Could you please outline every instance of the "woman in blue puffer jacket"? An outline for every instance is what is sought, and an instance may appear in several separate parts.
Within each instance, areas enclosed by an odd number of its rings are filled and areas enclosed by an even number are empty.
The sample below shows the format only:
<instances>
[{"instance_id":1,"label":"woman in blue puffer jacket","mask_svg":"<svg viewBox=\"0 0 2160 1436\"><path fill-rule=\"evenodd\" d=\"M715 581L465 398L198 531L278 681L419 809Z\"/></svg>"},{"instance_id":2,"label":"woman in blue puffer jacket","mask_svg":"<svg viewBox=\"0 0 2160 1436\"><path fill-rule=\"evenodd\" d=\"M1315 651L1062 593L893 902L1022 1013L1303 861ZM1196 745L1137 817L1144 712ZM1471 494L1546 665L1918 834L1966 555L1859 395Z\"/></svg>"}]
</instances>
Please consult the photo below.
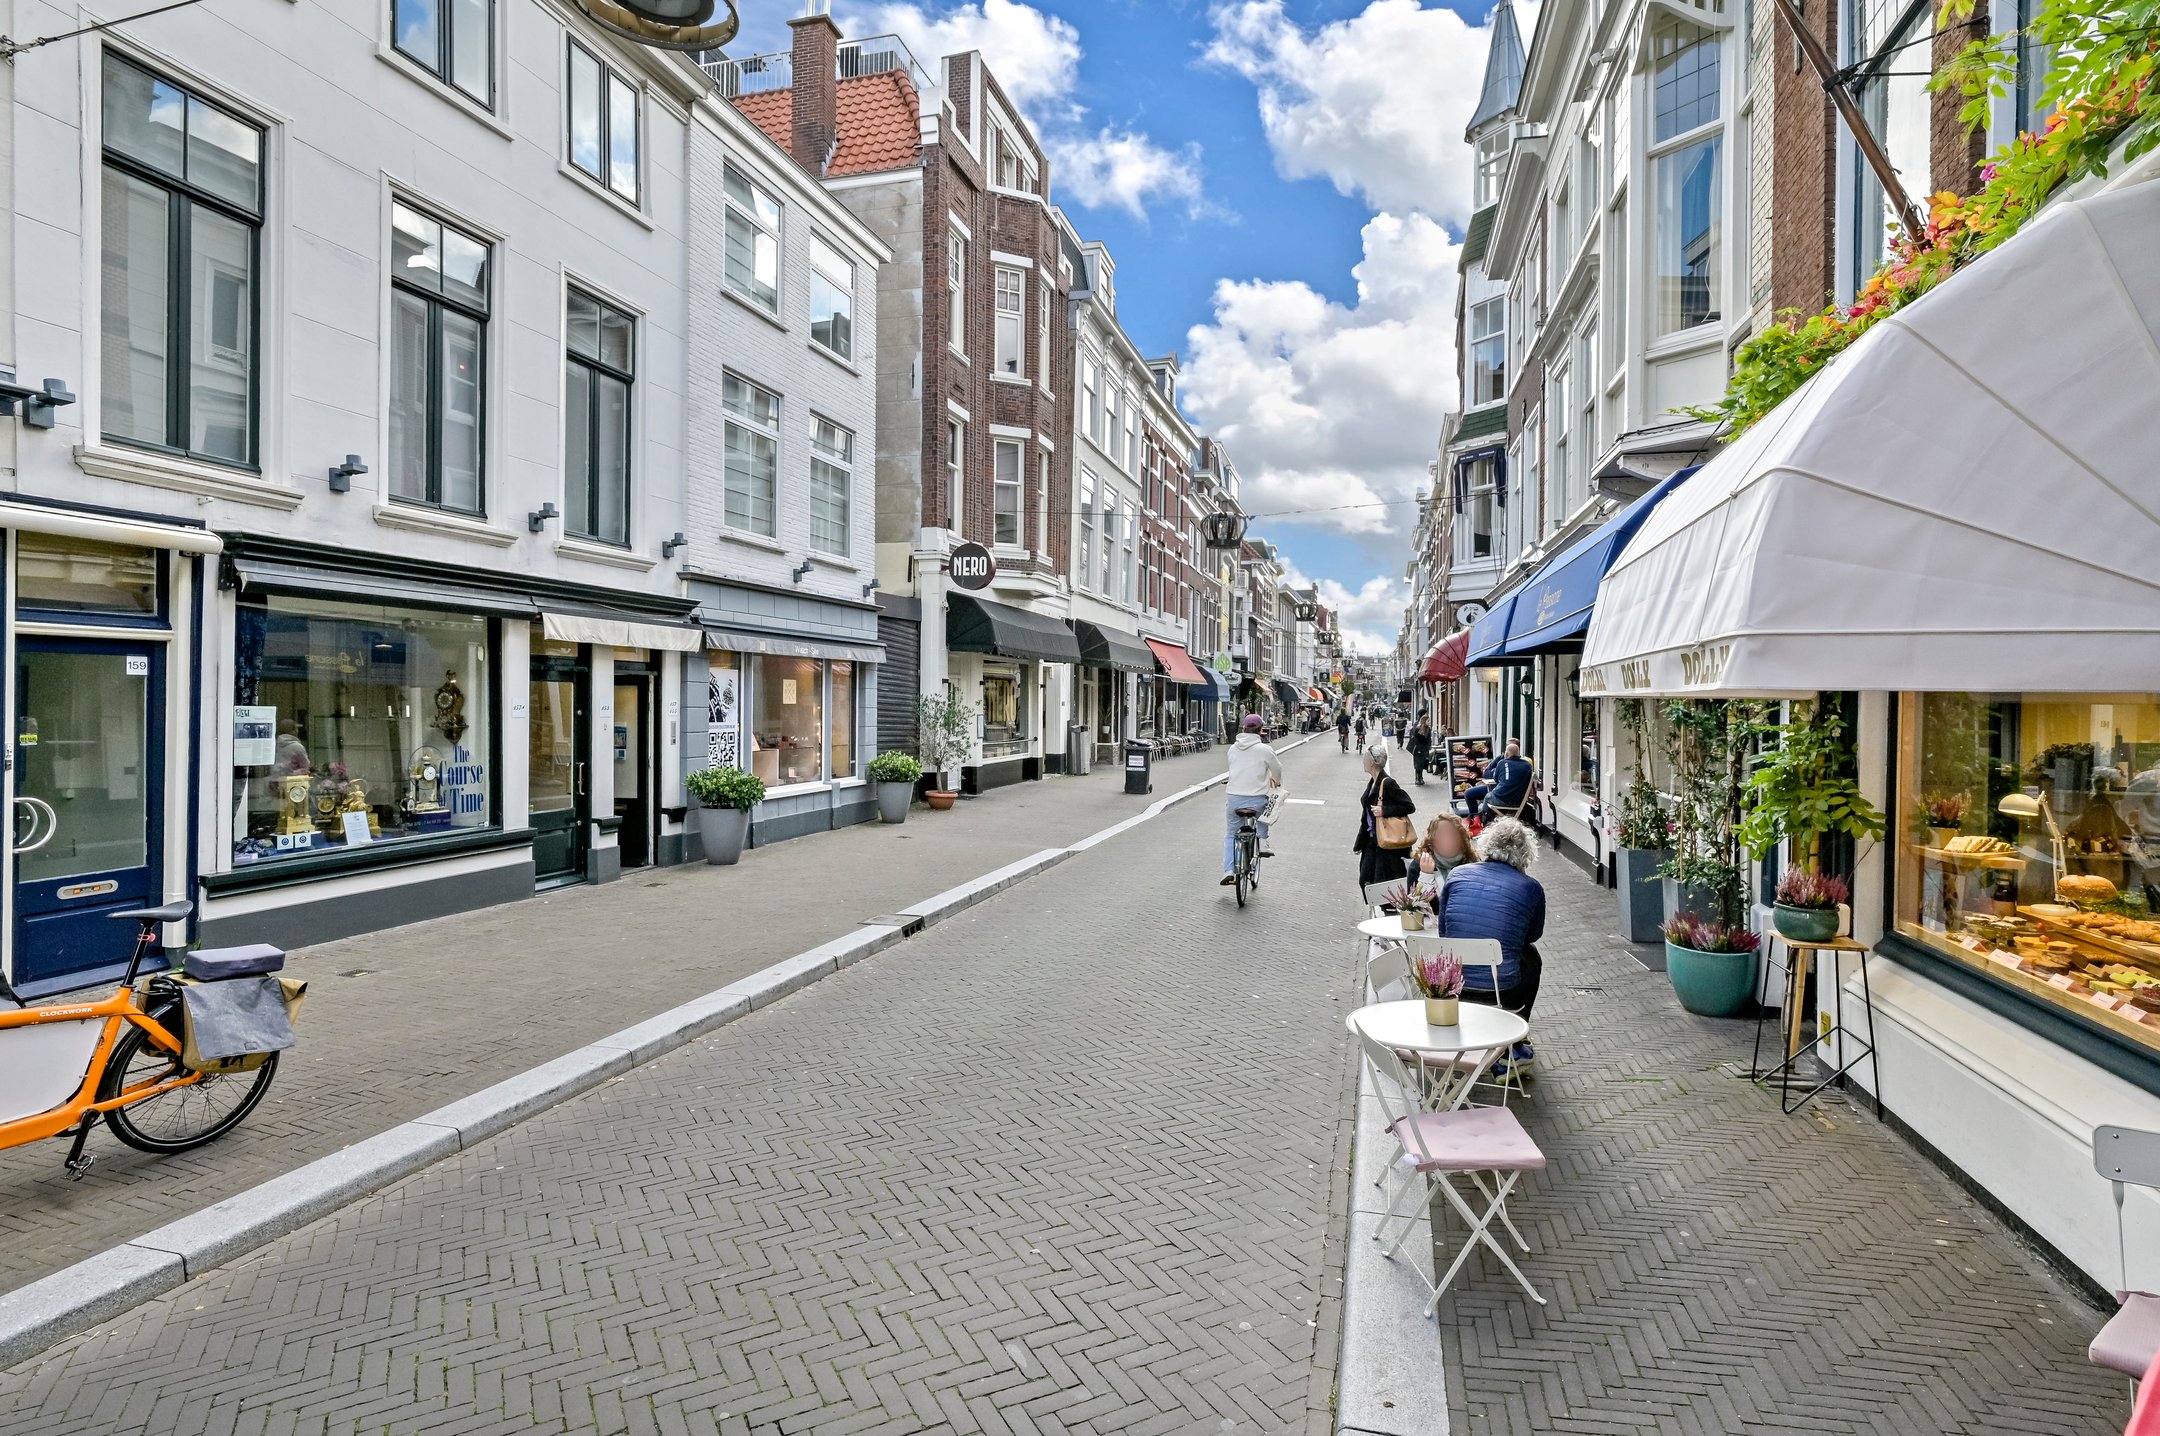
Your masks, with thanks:
<instances>
[{"instance_id":1,"label":"woman in blue puffer jacket","mask_svg":"<svg viewBox=\"0 0 2160 1436\"><path fill-rule=\"evenodd\" d=\"M1497 971L1498 989L1482 985L1495 970L1483 967L1469 968L1462 996L1466 1000L1492 1005L1529 1018L1542 976L1542 959L1534 945L1543 935L1547 899L1541 883L1526 872L1535 857L1535 842L1529 829L1514 819L1500 819L1487 827L1477 842L1478 861L1455 869L1441 890L1438 911L1438 934L1449 937L1498 939L1504 958ZM1517 1068L1533 1060L1529 1043L1516 1043L1512 1060Z\"/></svg>"}]
</instances>

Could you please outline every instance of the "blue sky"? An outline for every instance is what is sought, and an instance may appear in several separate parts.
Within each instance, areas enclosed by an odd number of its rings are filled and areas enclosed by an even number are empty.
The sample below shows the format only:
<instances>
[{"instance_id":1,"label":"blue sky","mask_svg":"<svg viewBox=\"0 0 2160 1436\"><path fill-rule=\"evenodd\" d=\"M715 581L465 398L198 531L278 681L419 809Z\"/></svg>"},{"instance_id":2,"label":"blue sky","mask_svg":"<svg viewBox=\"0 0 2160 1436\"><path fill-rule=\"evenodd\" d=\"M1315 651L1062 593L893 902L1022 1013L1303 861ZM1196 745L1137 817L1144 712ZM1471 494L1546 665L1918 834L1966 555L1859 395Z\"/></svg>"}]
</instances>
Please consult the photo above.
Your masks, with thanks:
<instances>
[{"instance_id":1,"label":"blue sky","mask_svg":"<svg viewBox=\"0 0 2160 1436\"><path fill-rule=\"evenodd\" d=\"M980 48L1051 150L1053 194L1086 236L1106 241L1118 261L1120 319L1144 353L1178 352L1185 365L1188 417L1223 438L1246 479L1248 508L1299 514L1255 523L1341 609L1370 646L1393 643L1415 504L1445 411L1456 406L1452 316L1456 244L1467 216L1469 160L1460 136L1484 69L1486 4L1451 9L1405 0L835 0L835 17L850 36L898 30L925 63L949 49ZM799 0L738 0L746 14L736 53L782 48Z\"/></svg>"}]
</instances>

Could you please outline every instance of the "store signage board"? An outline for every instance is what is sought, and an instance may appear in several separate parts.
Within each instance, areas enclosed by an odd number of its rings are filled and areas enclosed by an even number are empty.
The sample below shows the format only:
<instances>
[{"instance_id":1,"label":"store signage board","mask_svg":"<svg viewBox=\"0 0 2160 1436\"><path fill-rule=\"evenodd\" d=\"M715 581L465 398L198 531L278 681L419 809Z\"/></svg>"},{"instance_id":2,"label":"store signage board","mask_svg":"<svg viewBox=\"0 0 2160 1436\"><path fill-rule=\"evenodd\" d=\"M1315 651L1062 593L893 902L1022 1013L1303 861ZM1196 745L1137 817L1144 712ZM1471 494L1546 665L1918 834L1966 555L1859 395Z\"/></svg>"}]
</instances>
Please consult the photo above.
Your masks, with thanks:
<instances>
[{"instance_id":1,"label":"store signage board","mask_svg":"<svg viewBox=\"0 0 2160 1436\"><path fill-rule=\"evenodd\" d=\"M1482 782L1485 769L1493 758L1493 739L1490 735L1447 738L1445 745L1445 758L1451 797L1457 802L1464 802L1470 787Z\"/></svg>"},{"instance_id":2,"label":"store signage board","mask_svg":"<svg viewBox=\"0 0 2160 1436\"><path fill-rule=\"evenodd\" d=\"M949 555L948 566L953 581L957 586L970 591L979 591L990 586L996 576L997 570L994 557L985 546L977 542L969 541L956 546Z\"/></svg>"}]
</instances>

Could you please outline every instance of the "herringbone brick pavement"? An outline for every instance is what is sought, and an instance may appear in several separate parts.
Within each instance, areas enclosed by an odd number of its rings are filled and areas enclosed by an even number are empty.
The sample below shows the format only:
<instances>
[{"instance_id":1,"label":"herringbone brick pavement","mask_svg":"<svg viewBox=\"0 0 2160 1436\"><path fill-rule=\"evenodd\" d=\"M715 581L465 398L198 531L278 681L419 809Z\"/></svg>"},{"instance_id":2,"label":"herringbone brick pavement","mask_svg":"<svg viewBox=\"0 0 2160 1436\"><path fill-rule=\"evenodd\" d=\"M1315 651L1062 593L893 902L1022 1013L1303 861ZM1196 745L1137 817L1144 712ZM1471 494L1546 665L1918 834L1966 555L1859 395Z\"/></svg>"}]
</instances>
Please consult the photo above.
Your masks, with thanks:
<instances>
[{"instance_id":1,"label":"herringbone brick pavement","mask_svg":"<svg viewBox=\"0 0 2160 1436\"><path fill-rule=\"evenodd\" d=\"M1348 759L1316 745L1289 756L1293 784L1331 806L1294 809L1255 905L1241 912L1219 886L1220 802L1184 805L957 918L114 1321L0 1377L0 1430L12 1433L355 1433L501 1431L842 1433L1328 1431L1351 1083L1342 1025L1358 976L1342 931L1357 778Z\"/></svg>"},{"instance_id":2,"label":"herringbone brick pavement","mask_svg":"<svg viewBox=\"0 0 2160 1436\"><path fill-rule=\"evenodd\" d=\"M91 1142L100 1163L83 1183L63 1179L64 1144L51 1142L0 1153L0 1289L20 1285L230 1194L448 1103L855 928L1051 846L1072 843L1138 812L1147 800L1123 795L1121 770L1003 789L942 816L919 810L902 826L863 825L752 851L734 868L691 866L633 872L611 885L559 889L522 903L409 925L296 952L288 972L312 984L299 1046L284 1057L270 1096L238 1131L199 1152L161 1158L129 1150L100 1129ZM1160 795L1203 780L1221 768L1218 753L1169 760L1156 770ZM846 887L810 903L801 896L839 871Z\"/></svg>"},{"instance_id":3,"label":"herringbone brick pavement","mask_svg":"<svg viewBox=\"0 0 2160 1436\"><path fill-rule=\"evenodd\" d=\"M1551 1163L1509 1207L1533 1247L1524 1267L1551 1303L1535 1309L1494 1262L1439 1309L1454 1432L1488 1436L1534 1433L1771 1433L1994 1436L2119 1433L2128 1415L2124 1382L2089 1365L2083 1351L2102 1319L1989 1212L1872 1115L1833 1093L1788 1118L1774 1097L1735 1077L1749 1059L1752 1023L1695 1018L1680 1009L1663 974L1647 971L1613 930L1614 898L1564 861L1548 855L1535 870L1549 891L1548 965L1533 1027L1543 1073L1520 1112Z\"/></svg>"}]
</instances>

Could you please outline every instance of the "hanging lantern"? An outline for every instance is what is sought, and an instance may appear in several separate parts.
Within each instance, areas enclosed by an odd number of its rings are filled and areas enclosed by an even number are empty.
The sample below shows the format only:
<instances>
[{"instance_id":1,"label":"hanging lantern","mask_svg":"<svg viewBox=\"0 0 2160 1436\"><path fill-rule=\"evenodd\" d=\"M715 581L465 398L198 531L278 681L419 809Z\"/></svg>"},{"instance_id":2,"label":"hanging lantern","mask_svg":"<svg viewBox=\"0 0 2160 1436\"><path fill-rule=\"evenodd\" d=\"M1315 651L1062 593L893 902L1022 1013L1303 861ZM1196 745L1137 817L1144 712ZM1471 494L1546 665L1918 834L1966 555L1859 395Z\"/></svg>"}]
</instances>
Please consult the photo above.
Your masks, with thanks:
<instances>
[{"instance_id":1,"label":"hanging lantern","mask_svg":"<svg viewBox=\"0 0 2160 1436\"><path fill-rule=\"evenodd\" d=\"M1245 514L1233 511L1216 511L1203 518L1201 526L1206 547L1212 550L1236 550L1243 542L1249 520Z\"/></svg>"},{"instance_id":2,"label":"hanging lantern","mask_svg":"<svg viewBox=\"0 0 2160 1436\"><path fill-rule=\"evenodd\" d=\"M733 0L575 0L586 15L633 41L656 48L695 52L717 50L735 39L740 23ZM714 23L713 16L722 3L726 9L725 18Z\"/></svg>"},{"instance_id":3,"label":"hanging lantern","mask_svg":"<svg viewBox=\"0 0 2160 1436\"><path fill-rule=\"evenodd\" d=\"M1302 602L1295 605L1296 617L1300 622L1309 623L1316 619L1318 611L1318 604Z\"/></svg>"}]
</instances>

